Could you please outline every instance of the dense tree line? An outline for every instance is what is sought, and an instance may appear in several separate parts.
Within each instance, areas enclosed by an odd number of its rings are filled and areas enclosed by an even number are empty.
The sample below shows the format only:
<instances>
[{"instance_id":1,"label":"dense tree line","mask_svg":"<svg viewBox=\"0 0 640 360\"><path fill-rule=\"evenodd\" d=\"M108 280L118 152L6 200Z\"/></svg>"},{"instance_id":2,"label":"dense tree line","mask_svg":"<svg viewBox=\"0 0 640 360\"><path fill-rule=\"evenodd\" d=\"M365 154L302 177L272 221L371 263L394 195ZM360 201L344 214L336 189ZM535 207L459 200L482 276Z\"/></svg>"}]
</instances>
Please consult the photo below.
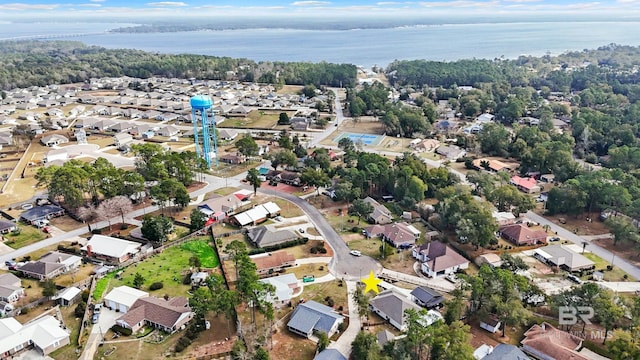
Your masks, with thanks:
<instances>
[{"instance_id":1,"label":"dense tree line","mask_svg":"<svg viewBox=\"0 0 640 360\"><path fill-rule=\"evenodd\" d=\"M153 76L223 80L259 81L277 84L293 84L300 85L313 84L318 87L325 85L332 86L354 86L356 78L356 67L350 64L263 62L257 63L251 60L186 54L175 55L151 53L137 50L121 49L110 49L94 46L87 46L79 42L59 41L2 41L0 48L0 61L4 64L0 71L0 88L5 90L35 86L84 82L91 78L127 76L137 78L148 78Z\"/></svg>"}]
</instances>

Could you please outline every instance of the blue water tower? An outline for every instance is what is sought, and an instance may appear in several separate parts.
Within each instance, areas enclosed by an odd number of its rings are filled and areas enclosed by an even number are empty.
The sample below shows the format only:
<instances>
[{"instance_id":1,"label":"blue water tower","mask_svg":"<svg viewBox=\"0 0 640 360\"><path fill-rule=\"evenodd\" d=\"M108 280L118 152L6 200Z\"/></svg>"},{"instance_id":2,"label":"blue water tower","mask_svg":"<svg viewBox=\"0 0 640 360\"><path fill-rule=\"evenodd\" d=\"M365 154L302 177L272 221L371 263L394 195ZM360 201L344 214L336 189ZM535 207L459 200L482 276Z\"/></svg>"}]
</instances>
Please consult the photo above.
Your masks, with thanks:
<instances>
[{"instance_id":1,"label":"blue water tower","mask_svg":"<svg viewBox=\"0 0 640 360\"><path fill-rule=\"evenodd\" d=\"M210 170L212 163L212 156L215 156L216 166L218 166L217 139L215 128L216 126L213 113L211 110L213 103L210 97L202 95L196 95L190 99L190 103L192 110L192 121L194 129L194 140L197 157L204 157L208 167ZM210 146L213 140L213 152ZM202 142L202 153L200 145Z\"/></svg>"}]
</instances>

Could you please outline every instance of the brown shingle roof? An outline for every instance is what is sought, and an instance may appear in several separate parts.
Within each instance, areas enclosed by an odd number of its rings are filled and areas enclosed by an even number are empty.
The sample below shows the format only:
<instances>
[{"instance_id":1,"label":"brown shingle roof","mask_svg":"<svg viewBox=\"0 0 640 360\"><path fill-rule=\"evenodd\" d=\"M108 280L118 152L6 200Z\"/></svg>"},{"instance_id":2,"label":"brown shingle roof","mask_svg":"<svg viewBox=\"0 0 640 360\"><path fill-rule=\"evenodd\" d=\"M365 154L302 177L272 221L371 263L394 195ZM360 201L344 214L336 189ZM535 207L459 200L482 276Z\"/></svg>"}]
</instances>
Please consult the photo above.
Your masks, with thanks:
<instances>
[{"instance_id":1,"label":"brown shingle roof","mask_svg":"<svg viewBox=\"0 0 640 360\"><path fill-rule=\"evenodd\" d=\"M534 231L529 229L528 227L521 224L515 224L509 225L500 228L500 232L509 239L513 241L517 244L521 244L533 242L546 242L546 238L547 236L546 232L539 230Z\"/></svg>"},{"instance_id":2,"label":"brown shingle roof","mask_svg":"<svg viewBox=\"0 0 640 360\"><path fill-rule=\"evenodd\" d=\"M540 353L545 354L551 358L566 360L587 360L588 358L581 355L576 351L582 347L582 339L574 335L557 329L548 323L544 322L540 325L536 324L524 333L525 337L521 342L525 349L530 348Z\"/></svg>"},{"instance_id":3,"label":"brown shingle roof","mask_svg":"<svg viewBox=\"0 0 640 360\"><path fill-rule=\"evenodd\" d=\"M426 253L429 259L426 263L432 271L437 272L453 267L457 265L461 265L469 261L447 245L438 241L431 241L422 248L421 249L421 253Z\"/></svg>"},{"instance_id":4,"label":"brown shingle roof","mask_svg":"<svg viewBox=\"0 0 640 360\"><path fill-rule=\"evenodd\" d=\"M289 262L294 262L296 258L285 251L277 251L268 254L268 255L252 258L252 260L256 265L258 271L268 269L279 267Z\"/></svg>"},{"instance_id":5,"label":"brown shingle roof","mask_svg":"<svg viewBox=\"0 0 640 360\"><path fill-rule=\"evenodd\" d=\"M163 326L167 328L172 328L178 321L182 314L187 313L191 311L186 298L178 297L169 300L153 297L146 297L137 300L132 306L130 310L119 319L132 326L146 320Z\"/></svg>"}]
</instances>

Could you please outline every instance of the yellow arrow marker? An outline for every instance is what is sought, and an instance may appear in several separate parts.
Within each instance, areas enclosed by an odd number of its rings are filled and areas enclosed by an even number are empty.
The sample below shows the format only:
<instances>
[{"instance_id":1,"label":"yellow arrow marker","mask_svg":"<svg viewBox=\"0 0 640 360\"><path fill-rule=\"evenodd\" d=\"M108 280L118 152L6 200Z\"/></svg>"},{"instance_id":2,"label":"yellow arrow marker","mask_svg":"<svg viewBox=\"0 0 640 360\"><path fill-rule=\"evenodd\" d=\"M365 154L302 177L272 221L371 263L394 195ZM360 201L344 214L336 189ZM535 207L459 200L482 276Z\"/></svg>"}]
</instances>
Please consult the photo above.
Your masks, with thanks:
<instances>
[{"instance_id":1,"label":"yellow arrow marker","mask_svg":"<svg viewBox=\"0 0 640 360\"><path fill-rule=\"evenodd\" d=\"M365 293L372 291L376 293L376 294L380 292L377 285L383 280L376 278L373 272L374 271L371 271L368 278L364 278L360 280L366 285L364 292Z\"/></svg>"}]
</instances>

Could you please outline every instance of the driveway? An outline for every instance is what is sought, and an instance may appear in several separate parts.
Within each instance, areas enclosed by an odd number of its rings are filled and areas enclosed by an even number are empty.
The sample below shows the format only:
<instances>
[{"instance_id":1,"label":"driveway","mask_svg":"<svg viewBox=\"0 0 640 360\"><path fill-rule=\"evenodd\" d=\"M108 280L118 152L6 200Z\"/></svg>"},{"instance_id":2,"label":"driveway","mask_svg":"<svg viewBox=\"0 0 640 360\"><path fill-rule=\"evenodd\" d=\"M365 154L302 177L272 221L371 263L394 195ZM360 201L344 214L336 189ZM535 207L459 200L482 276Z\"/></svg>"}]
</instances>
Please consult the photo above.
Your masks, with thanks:
<instances>
[{"instance_id":1,"label":"driveway","mask_svg":"<svg viewBox=\"0 0 640 360\"><path fill-rule=\"evenodd\" d=\"M94 354L107 331L115 324L115 320L123 314L103 307L97 324L92 325L91 333L85 345L84 350L79 359L82 360L90 360L94 358Z\"/></svg>"}]
</instances>

